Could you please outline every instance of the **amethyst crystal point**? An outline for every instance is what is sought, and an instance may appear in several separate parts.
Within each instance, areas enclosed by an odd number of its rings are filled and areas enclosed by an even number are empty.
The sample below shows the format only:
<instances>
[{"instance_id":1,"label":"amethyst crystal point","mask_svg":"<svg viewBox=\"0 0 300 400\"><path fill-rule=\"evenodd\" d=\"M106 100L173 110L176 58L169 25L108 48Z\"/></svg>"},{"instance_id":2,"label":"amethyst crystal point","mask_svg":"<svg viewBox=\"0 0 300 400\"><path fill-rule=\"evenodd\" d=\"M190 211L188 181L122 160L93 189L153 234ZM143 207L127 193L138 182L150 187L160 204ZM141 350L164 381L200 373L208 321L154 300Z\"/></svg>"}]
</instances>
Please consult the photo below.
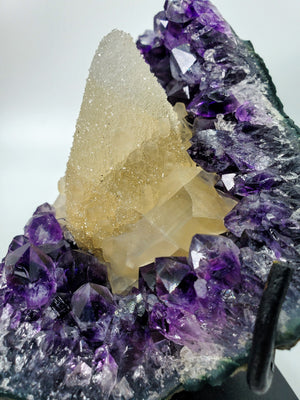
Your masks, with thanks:
<instances>
[{"instance_id":1,"label":"amethyst crystal point","mask_svg":"<svg viewBox=\"0 0 300 400\"><path fill-rule=\"evenodd\" d=\"M166 294L170 294L174 292L178 288L191 272L191 268L185 263L186 259L166 258L159 258L155 260L156 272L156 290L159 297L162 298Z\"/></svg>"},{"instance_id":2,"label":"amethyst crystal point","mask_svg":"<svg viewBox=\"0 0 300 400\"><path fill-rule=\"evenodd\" d=\"M167 305L182 310L184 309L193 312L193 306L197 307L196 300L197 295L194 286L194 282L198 279L192 268L187 264L186 259L161 258L156 260L156 292L159 299L161 301Z\"/></svg>"},{"instance_id":3,"label":"amethyst crystal point","mask_svg":"<svg viewBox=\"0 0 300 400\"><path fill-rule=\"evenodd\" d=\"M225 223L229 230L239 238L245 231L247 235L259 242L267 244L269 248L273 250L277 259L288 257L298 258L299 254L296 250L294 240L296 240L299 233L300 224L292 201L285 198L272 191L266 192L262 191L260 194L252 195L243 198L239 203L225 218Z\"/></svg>"},{"instance_id":4,"label":"amethyst crystal point","mask_svg":"<svg viewBox=\"0 0 300 400\"><path fill-rule=\"evenodd\" d=\"M174 79L178 80L182 80L186 73L190 74L186 79L192 84L197 82L197 78L195 82L193 76L194 75L193 70L199 68L199 64L194 65L198 58L192 53L189 44L183 44L173 48L171 51L170 66L172 75Z\"/></svg>"},{"instance_id":5,"label":"amethyst crystal point","mask_svg":"<svg viewBox=\"0 0 300 400\"><path fill-rule=\"evenodd\" d=\"M218 281L220 286L233 288L234 286L239 284L241 280L241 267L239 257L239 248L228 238L221 236L197 235L192 238L189 256L189 262L193 267L199 277L208 281L212 279Z\"/></svg>"},{"instance_id":6,"label":"amethyst crystal point","mask_svg":"<svg viewBox=\"0 0 300 400\"><path fill-rule=\"evenodd\" d=\"M37 207L37 208L33 214L33 216L36 216L42 214L53 214L55 217L56 211L55 213L55 208L48 203L47 202Z\"/></svg>"},{"instance_id":7,"label":"amethyst crystal point","mask_svg":"<svg viewBox=\"0 0 300 400\"><path fill-rule=\"evenodd\" d=\"M156 268L154 263L153 263L146 266L140 267L139 272L139 288L143 294L144 293L149 292L154 293L156 284Z\"/></svg>"},{"instance_id":8,"label":"amethyst crystal point","mask_svg":"<svg viewBox=\"0 0 300 400\"><path fill-rule=\"evenodd\" d=\"M8 253L15 251L17 248L21 247L27 243L28 243L28 239L23 235L19 235L15 237L14 237L12 241L9 246L8 251Z\"/></svg>"},{"instance_id":9,"label":"amethyst crystal point","mask_svg":"<svg viewBox=\"0 0 300 400\"><path fill-rule=\"evenodd\" d=\"M57 244L63 237L62 229L61 228L55 217L53 208L46 203L39 207L38 207L33 216L29 221L25 227L24 231L25 235L34 245L39 246L46 244Z\"/></svg>"},{"instance_id":10,"label":"amethyst crystal point","mask_svg":"<svg viewBox=\"0 0 300 400\"><path fill-rule=\"evenodd\" d=\"M111 355L107 346L100 346L95 352L95 371L92 377L92 382L100 387L102 393L103 399L108 399L117 381L118 367L114 359Z\"/></svg>"},{"instance_id":11,"label":"amethyst crystal point","mask_svg":"<svg viewBox=\"0 0 300 400\"><path fill-rule=\"evenodd\" d=\"M75 292L79 287L88 282L109 287L107 272L107 268L105 264L100 263L96 257L80 250L68 249L58 258L56 263L60 278L59 281L62 283L58 287L58 291L67 292Z\"/></svg>"},{"instance_id":12,"label":"amethyst crystal point","mask_svg":"<svg viewBox=\"0 0 300 400\"><path fill-rule=\"evenodd\" d=\"M255 171L244 175L240 175L236 177L235 182L233 182L231 187L228 191L233 188L232 193L237 196L246 196L258 193L262 191L262 190L267 191L274 187L279 185L282 181L275 171L269 170L265 170L261 171Z\"/></svg>"},{"instance_id":13,"label":"amethyst crystal point","mask_svg":"<svg viewBox=\"0 0 300 400\"><path fill-rule=\"evenodd\" d=\"M166 16L168 20L176 23L184 23L188 21L196 14L193 8L192 2L190 1L182 0L184 1L172 0L166 0L164 7L165 8Z\"/></svg>"},{"instance_id":14,"label":"amethyst crystal point","mask_svg":"<svg viewBox=\"0 0 300 400\"><path fill-rule=\"evenodd\" d=\"M93 342L103 342L104 340L115 309L112 295L106 287L95 284L87 283L76 290L72 297L71 304L72 308L72 312L80 329L87 338L89 340Z\"/></svg>"},{"instance_id":15,"label":"amethyst crystal point","mask_svg":"<svg viewBox=\"0 0 300 400\"><path fill-rule=\"evenodd\" d=\"M186 110L197 116L200 116L206 118L215 118L219 114L229 114L235 111L237 104L236 100L231 94L216 93L213 92L208 95L200 95L195 97L189 104Z\"/></svg>"},{"instance_id":16,"label":"amethyst crystal point","mask_svg":"<svg viewBox=\"0 0 300 400\"><path fill-rule=\"evenodd\" d=\"M191 140L192 145L188 151L193 160L204 169L209 172L215 172L222 173L234 170L236 169L233 161L227 152L227 148L232 148L234 143L228 132L209 129L206 130L196 131L195 134Z\"/></svg>"},{"instance_id":17,"label":"amethyst crystal point","mask_svg":"<svg viewBox=\"0 0 300 400\"><path fill-rule=\"evenodd\" d=\"M18 298L21 303L26 302L28 308L39 308L48 304L52 296L56 292L55 271L54 264L50 257L49 257L36 247L27 243L9 254L5 260L4 270L8 288L12 290L13 294Z\"/></svg>"},{"instance_id":18,"label":"amethyst crystal point","mask_svg":"<svg viewBox=\"0 0 300 400\"><path fill-rule=\"evenodd\" d=\"M221 338L222 334L215 327L217 323L226 326L226 318L225 309L228 314L238 305L234 304L235 295L232 291L233 287L240 289L241 278L240 274L239 249L228 239L220 237L206 237L207 244L203 238L202 248L209 247L210 251L207 257L203 256L203 273L205 279L200 275L199 266L194 271L192 263L188 264L187 260L183 258L158 258L154 264L141 268L141 274L144 278L140 282L140 288L149 295L144 297L149 315L149 326L152 331L157 331L164 337L178 345L185 346L194 351L199 352L205 342L210 342ZM191 247L194 262L198 262L201 257L201 246L195 241L200 240L202 235L197 235ZM156 277L156 290L151 290L145 281L154 281L154 273ZM204 272L205 266L208 270L208 260L213 266L209 274ZM210 246L208 239L217 242ZM227 334L225 328L223 337L223 341ZM228 275L233 275L229 280ZM198 257L195 256L198 250Z\"/></svg>"},{"instance_id":19,"label":"amethyst crystal point","mask_svg":"<svg viewBox=\"0 0 300 400\"><path fill-rule=\"evenodd\" d=\"M201 340L203 340L202 329L202 323L198 320L194 314L187 312L181 312L180 309L166 306L160 303L157 303L152 310L149 323L151 329L159 331L164 337L179 345L186 346L196 351L199 350Z\"/></svg>"}]
</instances>

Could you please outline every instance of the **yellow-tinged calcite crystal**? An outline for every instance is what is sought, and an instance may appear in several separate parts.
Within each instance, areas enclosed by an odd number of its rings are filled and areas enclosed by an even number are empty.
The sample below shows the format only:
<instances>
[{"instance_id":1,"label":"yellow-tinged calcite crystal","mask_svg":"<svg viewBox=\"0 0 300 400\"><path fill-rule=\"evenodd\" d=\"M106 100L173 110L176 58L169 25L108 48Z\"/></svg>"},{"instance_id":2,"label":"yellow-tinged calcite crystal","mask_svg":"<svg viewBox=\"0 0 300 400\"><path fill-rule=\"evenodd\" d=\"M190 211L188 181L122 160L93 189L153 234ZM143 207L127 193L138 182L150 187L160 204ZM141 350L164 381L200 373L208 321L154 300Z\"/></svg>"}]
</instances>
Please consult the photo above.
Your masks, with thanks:
<instances>
[{"instance_id":1,"label":"yellow-tinged calcite crystal","mask_svg":"<svg viewBox=\"0 0 300 400\"><path fill-rule=\"evenodd\" d=\"M67 225L80 246L102 257L111 264L110 278L114 291L121 291L137 279L138 267L153 261L155 257L187 253L191 237L196 233L218 234L224 232L223 218L234 205L233 201L219 196L210 182L201 175L201 170L191 160L186 151L191 133L187 134L161 88L140 55L131 37L124 32L114 31L102 40L91 65L64 182L61 187Z\"/></svg>"}]
</instances>

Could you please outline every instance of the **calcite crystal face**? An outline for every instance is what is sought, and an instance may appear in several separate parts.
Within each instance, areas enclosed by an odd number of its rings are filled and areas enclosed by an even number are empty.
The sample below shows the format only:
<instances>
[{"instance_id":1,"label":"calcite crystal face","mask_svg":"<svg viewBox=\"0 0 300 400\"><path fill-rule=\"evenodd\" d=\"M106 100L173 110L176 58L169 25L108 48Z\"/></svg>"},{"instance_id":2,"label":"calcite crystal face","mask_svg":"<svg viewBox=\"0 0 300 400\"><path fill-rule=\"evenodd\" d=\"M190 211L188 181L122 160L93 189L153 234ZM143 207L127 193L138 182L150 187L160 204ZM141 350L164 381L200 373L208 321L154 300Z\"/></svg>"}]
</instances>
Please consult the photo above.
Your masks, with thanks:
<instances>
[{"instance_id":1,"label":"calcite crystal face","mask_svg":"<svg viewBox=\"0 0 300 400\"><path fill-rule=\"evenodd\" d=\"M172 103L185 102L192 133L182 128L172 108L166 103L162 92L131 44L127 35L114 32L100 46L92 65L65 180L60 182L61 194L55 208L46 203L38 207L20 235L13 239L0 265L0 393L22 399L55 400L59 399L112 400L162 400L181 390L199 390L204 383L218 384L247 362L257 311L268 274L274 262L295 269L279 321L276 347L289 348L300 339L300 273L299 266L300 226L299 219L300 189L299 130L284 113L266 68L249 43L238 38L211 3L205 0L167 0L162 11L154 17L154 29L141 36L136 44ZM110 285L120 289L134 280L132 265L139 262L138 283L119 295ZM123 264L121 282L117 281L103 255L114 265ZM148 250L157 246L155 259L143 266ZM160 253L162 247L171 245L169 256ZM195 228L196 232L189 244L187 237ZM226 196L221 198L215 193L214 186ZM112 41L117 53L111 51ZM129 141L131 129L135 136Z\"/></svg>"},{"instance_id":2,"label":"calcite crystal face","mask_svg":"<svg viewBox=\"0 0 300 400\"><path fill-rule=\"evenodd\" d=\"M91 66L65 177L65 216L68 228L79 245L95 254L102 255L110 264L110 276L113 289L120 292L138 279L138 267L154 261L155 257L168 256L175 254L187 255L191 239L195 233L218 234L225 232L223 221L225 216L236 204L233 200L220 196L214 188L215 178L201 173L201 169L191 160L186 151L192 134L191 130L183 125L167 100L164 92L141 57L131 37L123 32L114 31L103 39L98 48Z\"/></svg>"}]
</instances>

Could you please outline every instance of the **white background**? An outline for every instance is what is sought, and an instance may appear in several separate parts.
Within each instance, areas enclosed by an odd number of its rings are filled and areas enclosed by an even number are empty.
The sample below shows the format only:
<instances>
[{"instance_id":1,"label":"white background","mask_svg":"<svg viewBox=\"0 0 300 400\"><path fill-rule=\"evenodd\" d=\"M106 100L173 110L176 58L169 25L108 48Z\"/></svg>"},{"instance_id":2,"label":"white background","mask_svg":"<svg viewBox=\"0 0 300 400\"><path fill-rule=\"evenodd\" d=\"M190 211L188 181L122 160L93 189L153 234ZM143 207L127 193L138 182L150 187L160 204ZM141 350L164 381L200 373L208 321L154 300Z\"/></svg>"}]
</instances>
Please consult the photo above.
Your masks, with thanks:
<instances>
[{"instance_id":1,"label":"white background","mask_svg":"<svg viewBox=\"0 0 300 400\"><path fill-rule=\"evenodd\" d=\"M38 204L46 201L53 202L57 195L57 181L63 175L80 106L89 66L100 39L114 28L122 29L131 33L135 38L146 29L152 27L152 16L163 7L163 0L0 0L0 228L0 257L4 256L11 238L22 231L24 225ZM300 126L300 114L298 97L300 86L300 55L300 0L225 0L215 0L215 4L242 38L251 40L257 51L265 60L288 115ZM300 398L299 367L300 345L289 352L277 352L276 362L295 392Z\"/></svg>"}]
</instances>

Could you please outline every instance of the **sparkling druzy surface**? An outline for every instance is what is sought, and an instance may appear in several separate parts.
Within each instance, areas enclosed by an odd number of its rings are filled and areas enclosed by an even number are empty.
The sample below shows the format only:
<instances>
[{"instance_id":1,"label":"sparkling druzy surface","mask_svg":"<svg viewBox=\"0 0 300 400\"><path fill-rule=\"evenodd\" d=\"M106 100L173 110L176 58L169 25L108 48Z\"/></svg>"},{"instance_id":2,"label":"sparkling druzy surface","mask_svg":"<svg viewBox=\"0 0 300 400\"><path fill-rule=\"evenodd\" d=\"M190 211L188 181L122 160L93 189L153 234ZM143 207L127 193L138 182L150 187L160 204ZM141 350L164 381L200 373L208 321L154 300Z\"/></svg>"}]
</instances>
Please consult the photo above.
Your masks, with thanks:
<instances>
[{"instance_id":1,"label":"sparkling druzy surface","mask_svg":"<svg viewBox=\"0 0 300 400\"><path fill-rule=\"evenodd\" d=\"M284 113L264 64L248 42L241 41L209 2L200 0L176 1L167 0L163 11L154 17L154 30L140 37L138 46L166 91L171 102L184 101L189 111L188 120L194 126L189 154L207 173L200 174L208 180L216 172L219 179L215 186L237 204L224 218L228 232L219 236L196 234L190 243L188 256L158 257L151 263L140 267L138 285L122 295L114 293L109 282L106 263L78 246L72 235L57 219L55 209L47 204L40 206L26 225L23 234L14 238L0 267L0 392L20 398L45 400L58 399L157 400L167 398L174 392L183 389L197 389L204 383L217 384L246 362L258 306L270 267L274 261L291 264L296 270L280 317L277 335L277 346L289 348L300 338L299 295L299 151L298 130ZM57 204L57 210L62 216L64 202L63 197Z\"/></svg>"},{"instance_id":2,"label":"sparkling druzy surface","mask_svg":"<svg viewBox=\"0 0 300 400\"><path fill-rule=\"evenodd\" d=\"M155 257L177 254L187 254L192 236L197 233L218 234L225 232L224 217L236 205L233 200L220 196L213 187L215 177L199 173L201 169L192 161L186 151L191 137L191 130L181 124L175 112L167 101L165 93L149 70L129 35L118 31L112 31L100 44L91 66L65 177L65 216L68 228L73 234L78 245L96 254L103 254L105 260L110 263L110 278L114 290L120 292L138 279L138 267L154 261Z\"/></svg>"}]
</instances>

